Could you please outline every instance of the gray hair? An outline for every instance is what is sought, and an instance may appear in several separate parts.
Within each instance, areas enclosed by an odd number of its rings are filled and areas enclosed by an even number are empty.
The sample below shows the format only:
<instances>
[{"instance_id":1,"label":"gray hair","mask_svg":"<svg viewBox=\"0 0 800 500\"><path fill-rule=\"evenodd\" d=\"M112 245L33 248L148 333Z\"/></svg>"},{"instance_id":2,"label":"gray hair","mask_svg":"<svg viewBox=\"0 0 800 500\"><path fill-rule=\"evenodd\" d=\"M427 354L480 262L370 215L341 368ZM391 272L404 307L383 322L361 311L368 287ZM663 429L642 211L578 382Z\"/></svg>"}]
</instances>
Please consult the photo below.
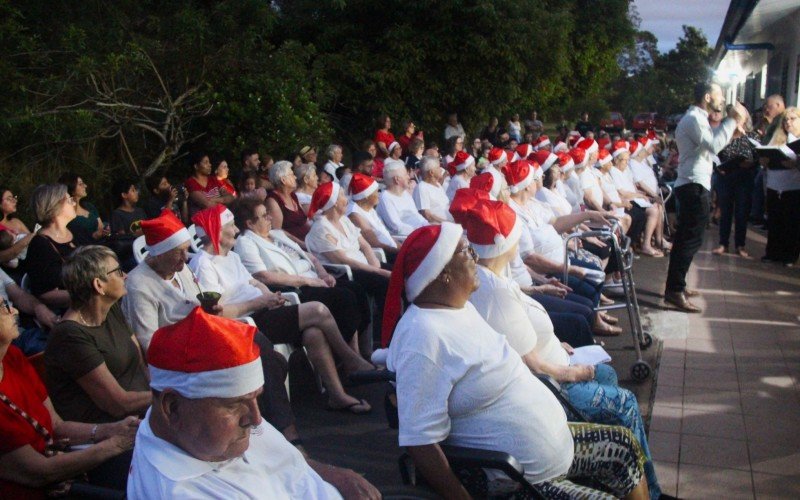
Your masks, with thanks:
<instances>
[{"instance_id":1,"label":"gray hair","mask_svg":"<svg viewBox=\"0 0 800 500\"><path fill-rule=\"evenodd\" d=\"M95 293L93 282L97 278L105 282L108 278L107 274L110 270L105 268L105 259L111 258L118 262L118 257L110 248L99 245L88 245L77 248L66 258L62 266L61 275L64 286L69 293L71 305L73 309L82 307L88 303Z\"/></svg>"},{"instance_id":2,"label":"gray hair","mask_svg":"<svg viewBox=\"0 0 800 500\"><path fill-rule=\"evenodd\" d=\"M383 174L384 181L388 187L389 186L392 185L392 180L406 170L405 165L401 164L396 165L393 161L388 168L384 169Z\"/></svg>"},{"instance_id":3,"label":"gray hair","mask_svg":"<svg viewBox=\"0 0 800 500\"><path fill-rule=\"evenodd\" d=\"M342 150L342 146L335 144L331 144L327 147L326 152L326 156L327 156L329 160L330 158L332 161L334 153L338 150Z\"/></svg>"},{"instance_id":4,"label":"gray hair","mask_svg":"<svg viewBox=\"0 0 800 500\"><path fill-rule=\"evenodd\" d=\"M435 157L431 156L423 156L420 161L419 166L420 171L422 172L423 176L428 173L432 171L437 167L441 166L439 159Z\"/></svg>"},{"instance_id":5,"label":"gray hair","mask_svg":"<svg viewBox=\"0 0 800 500\"><path fill-rule=\"evenodd\" d=\"M282 185L281 179L292 171L292 163L284 160L276 162L271 168L269 172L270 182L275 186Z\"/></svg>"},{"instance_id":6,"label":"gray hair","mask_svg":"<svg viewBox=\"0 0 800 500\"><path fill-rule=\"evenodd\" d=\"M67 186L63 184L44 184L36 187L33 193L31 203L37 219L42 226L47 226L52 223L60 210L68 194Z\"/></svg>"},{"instance_id":7,"label":"gray hair","mask_svg":"<svg viewBox=\"0 0 800 500\"><path fill-rule=\"evenodd\" d=\"M297 179L298 187L302 187L305 183L304 180L311 170L315 170L315 165L308 163L310 164L302 164L293 168L293 172Z\"/></svg>"}]
</instances>

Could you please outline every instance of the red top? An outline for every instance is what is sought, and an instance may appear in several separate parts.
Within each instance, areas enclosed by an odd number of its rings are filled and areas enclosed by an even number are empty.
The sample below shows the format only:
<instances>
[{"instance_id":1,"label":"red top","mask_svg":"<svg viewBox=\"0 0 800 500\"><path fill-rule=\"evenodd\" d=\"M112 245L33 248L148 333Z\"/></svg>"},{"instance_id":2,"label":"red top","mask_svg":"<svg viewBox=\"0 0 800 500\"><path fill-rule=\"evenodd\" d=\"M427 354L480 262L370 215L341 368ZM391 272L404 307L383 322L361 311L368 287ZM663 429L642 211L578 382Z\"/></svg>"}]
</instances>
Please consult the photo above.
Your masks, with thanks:
<instances>
[{"instance_id":1,"label":"red top","mask_svg":"<svg viewBox=\"0 0 800 500\"><path fill-rule=\"evenodd\" d=\"M383 177L384 164L384 160L380 158L376 157L373 161L372 177L378 179L382 179Z\"/></svg>"},{"instance_id":2,"label":"red top","mask_svg":"<svg viewBox=\"0 0 800 500\"><path fill-rule=\"evenodd\" d=\"M11 344L2 361L4 372L3 378L0 382L0 391L11 401L46 428L52 435L53 429L50 413L43 403L48 397L46 389L32 365L28 362L21 350ZM45 447L45 440L34 428L31 424L4 403L0 401L0 456L30 444L38 452L44 455ZM45 498L44 491L29 488L10 481L0 480L0 498Z\"/></svg>"},{"instance_id":3,"label":"red top","mask_svg":"<svg viewBox=\"0 0 800 500\"><path fill-rule=\"evenodd\" d=\"M283 215L283 220L282 227L277 229L282 229L299 239L304 240L310 228L306 214L304 213L294 192L291 195L292 199L297 207L296 211L292 210L284 204L283 198L273 190L269 190L267 197L273 199L278 205Z\"/></svg>"},{"instance_id":4,"label":"red top","mask_svg":"<svg viewBox=\"0 0 800 500\"><path fill-rule=\"evenodd\" d=\"M223 186L214 174L207 177L207 182L205 187L200 184L194 177L189 177L184 183L189 193L192 193L198 191L203 192L207 198L211 198L219 196L219 189ZM189 215L190 218L196 213L205 208L197 204L189 197L188 201Z\"/></svg>"},{"instance_id":5,"label":"red top","mask_svg":"<svg viewBox=\"0 0 800 500\"><path fill-rule=\"evenodd\" d=\"M410 154L408 150L411 141L416 138L423 140L423 136L422 132L417 132L411 136L409 136L405 133L400 136L396 139L400 145L402 149L404 156Z\"/></svg>"},{"instance_id":6,"label":"red top","mask_svg":"<svg viewBox=\"0 0 800 500\"><path fill-rule=\"evenodd\" d=\"M219 180L221 179L216 179L218 183L219 183L221 187L225 188L226 191L234 196L238 195L237 194L236 190L232 183L226 177L226 179Z\"/></svg>"},{"instance_id":7,"label":"red top","mask_svg":"<svg viewBox=\"0 0 800 500\"><path fill-rule=\"evenodd\" d=\"M377 145L378 142L383 142L385 147L388 148L395 139L395 138L391 132L386 132L382 130L376 130L374 141ZM386 156L380 148L376 148L378 149L377 156L381 158L385 158Z\"/></svg>"}]
</instances>

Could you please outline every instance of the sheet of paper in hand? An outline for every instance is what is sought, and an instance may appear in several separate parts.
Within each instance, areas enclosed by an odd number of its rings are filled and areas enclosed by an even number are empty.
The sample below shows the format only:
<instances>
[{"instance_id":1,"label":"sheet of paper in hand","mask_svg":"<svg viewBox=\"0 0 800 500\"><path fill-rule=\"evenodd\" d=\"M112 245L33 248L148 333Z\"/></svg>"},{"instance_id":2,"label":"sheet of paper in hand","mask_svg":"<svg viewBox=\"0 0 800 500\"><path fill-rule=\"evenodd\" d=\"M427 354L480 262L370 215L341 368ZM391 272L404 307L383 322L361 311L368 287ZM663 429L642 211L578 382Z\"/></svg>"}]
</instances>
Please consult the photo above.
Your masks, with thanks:
<instances>
[{"instance_id":1,"label":"sheet of paper in hand","mask_svg":"<svg viewBox=\"0 0 800 500\"><path fill-rule=\"evenodd\" d=\"M574 348L574 352L570 357L570 365L589 365L593 366L598 364L611 362L612 358L602 346L596 345L591 345Z\"/></svg>"}]
</instances>

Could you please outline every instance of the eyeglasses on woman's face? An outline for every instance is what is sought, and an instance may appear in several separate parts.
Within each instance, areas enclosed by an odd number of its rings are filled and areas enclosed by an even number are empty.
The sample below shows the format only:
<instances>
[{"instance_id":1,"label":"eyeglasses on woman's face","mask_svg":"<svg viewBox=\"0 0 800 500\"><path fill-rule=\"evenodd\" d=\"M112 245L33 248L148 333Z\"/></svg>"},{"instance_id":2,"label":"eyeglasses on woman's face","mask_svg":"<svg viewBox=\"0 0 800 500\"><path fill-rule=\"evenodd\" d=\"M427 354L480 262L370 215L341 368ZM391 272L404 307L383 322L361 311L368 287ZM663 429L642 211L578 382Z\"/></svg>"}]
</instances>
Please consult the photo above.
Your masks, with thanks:
<instances>
[{"instance_id":1,"label":"eyeglasses on woman's face","mask_svg":"<svg viewBox=\"0 0 800 500\"><path fill-rule=\"evenodd\" d=\"M122 266L117 266L117 267L111 270L106 272L106 276L109 276L115 274L119 277L123 277L125 273L121 267Z\"/></svg>"},{"instance_id":2,"label":"eyeglasses on woman's face","mask_svg":"<svg viewBox=\"0 0 800 500\"><path fill-rule=\"evenodd\" d=\"M17 195L9 194L5 196L2 199L3 202L8 202L17 201L18 199Z\"/></svg>"}]
</instances>

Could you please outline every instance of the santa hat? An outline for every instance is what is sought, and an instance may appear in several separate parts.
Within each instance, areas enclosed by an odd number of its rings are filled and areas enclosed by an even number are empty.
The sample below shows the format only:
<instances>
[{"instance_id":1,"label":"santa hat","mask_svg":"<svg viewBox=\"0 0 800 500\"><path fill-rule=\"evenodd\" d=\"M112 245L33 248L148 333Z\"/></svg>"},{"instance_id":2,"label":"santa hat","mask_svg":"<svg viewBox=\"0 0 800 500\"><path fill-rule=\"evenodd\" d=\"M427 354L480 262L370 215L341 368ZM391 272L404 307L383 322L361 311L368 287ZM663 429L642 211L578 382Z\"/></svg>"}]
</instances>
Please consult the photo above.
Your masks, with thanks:
<instances>
[{"instance_id":1,"label":"santa hat","mask_svg":"<svg viewBox=\"0 0 800 500\"><path fill-rule=\"evenodd\" d=\"M576 168L583 167L586 160L587 155L585 150L579 147L575 147L569 151L569 155L573 160Z\"/></svg>"},{"instance_id":2,"label":"santa hat","mask_svg":"<svg viewBox=\"0 0 800 500\"><path fill-rule=\"evenodd\" d=\"M525 158L520 157L520 156L516 151L512 150L505 150L505 153L507 158L507 162L512 162L520 160Z\"/></svg>"},{"instance_id":3,"label":"santa hat","mask_svg":"<svg viewBox=\"0 0 800 500\"><path fill-rule=\"evenodd\" d=\"M195 225L196 234L201 238L208 237L212 243L217 255L219 252L219 242L221 230L223 226L234 221L234 214L223 205L219 204L203 210L197 213L192 217L192 221Z\"/></svg>"},{"instance_id":4,"label":"santa hat","mask_svg":"<svg viewBox=\"0 0 800 500\"><path fill-rule=\"evenodd\" d=\"M534 147L528 143L524 143L519 145L516 149L516 153L518 154L520 158L528 158L534 151Z\"/></svg>"},{"instance_id":5,"label":"santa hat","mask_svg":"<svg viewBox=\"0 0 800 500\"><path fill-rule=\"evenodd\" d=\"M534 147L538 150L551 145L551 142L548 136L543 134L538 137L534 142Z\"/></svg>"},{"instance_id":6,"label":"santa hat","mask_svg":"<svg viewBox=\"0 0 800 500\"><path fill-rule=\"evenodd\" d=\"M558 159L557 155L547 150L543 149L536 152L533 159L540 165L545 173Z\"/></svg>"},{"instance_id":7,"label":"santa hat","mask_svg":"<svg viewBox=\"0 0 800 500\"><path fill-rule=\"evenodd\" d=\"M339 196L340 188L339 184L332 182L328 182L319 185L312 195L312 199L308 211L308 218L311 219L318 212L323 213L334 206Z\"/></svg>"},{"instance_id":8,"label":"santa hat","mask_svg":"<svg viewBox=\"0 0 800 500\"><path fill-rule=\"evenodd\" d=\"M479 175L474 176L470 181L470 188L486 191L491 199L496 200L500 193L502 186L502 174L494 168L487 168L484 172Z\"/></svg>"},{"instance_id":9,"label":"santa hat","mask_svg":"<svg viewBox=\"0 0 800 500\"><path fill-rule=\"evenodd\" d=\"M533 182L535 175L534 169L530 161L526 160L521 160L512 162L505 166L502 171L505 176L507 182L511 193L517 193L528 187Z\"/></svg>"},{"instance_id":10,"label":"santa hat","mask_svg":"<svg viewBox=\"0 0 800 500\"><path fill-rule=\"evenodd\" d=\"M378 190L378 184L372 177L359 173L354 173L349 183L349 191L352 200L356 201L365 199Z\"/></svg>"},{"instance_id":11,"label":"santa hat","mask_svg":"<svg viewBox=\"0 0 800 500\"><path fill-rule=\"evenodd\" d=\"M506 155L506 151L504 149L496 147L492 147L489 153L488 159L491 164L496 166L501 165L508 160Z\"/></svg>"},{"instance_id":12,"label":"santa hat","mask_svg":"<svg viewBox=\"0 0 800 500\"><path fill-rule=\"evenodd\" d=\"M464 230L460 225L444 221L441 225L431 225L418 228L407 237L396 256L385 301L382 328L382 344L384 348L388 345L401 312L401 299L404 294L409 303L414 301L425 288L438 276L453 257Z\"/></svg>"},{"instance_id":13,"label":"santa hat","mask_svg":"<svg viewBox=\"0 0 800 500\"><path fill-rule=\"evenodd\" d=\"M387 148L388 153L391 155L392 151L395 147L400 147L400 144L396 141L394 141L388 145Z\"/></svg>"},{"instance_id":14,"label":"santa hat","mask_svg":"<svg viewBox=\"0 0 800 500\"><path fill-rule=\"evenodd\" d=\"M188 399L215 398L236 398L253 392L265 385L259 347L254 343L255 327L241 322L208 314L197 306L187 317L174 324L163 327L155 331L147 351L147 362L149 366L151 389L158 391L172 389Z\"/></svg>"},{"instance_id":15,"label":"santa hat","mask_svg":"<svg viewBox=\"0 0 800 500\"><path fill-rule=\"evenodd\" d=\"M568 151L569 147L566 143L562 141L558 141L554 147L553 150L554 153L564 152Z\"/></svg>"},{"instance_id":16,"label":"santa hat","mask_svg":"<svg viewBox=\"0 0 800 500\"><path fill-rule=\"evenodd\" d=\"M598 148L601 149L605 149L610 150L611 148L611 141L609 138L605 137L597 140Z\"/></svg>"},{"instance_id":17,"label":"santa hat","mask_svg":"<svg viewBox=\"0 0 800 500\"><path fill-rule=\"evenodd\" d=\"M588 154L598 151L598 143L593 139L581 139L575 146L582 149Z\"/></svg>"},{"instance_id":18,"label":"santa hat","mask_svg":"<svg viewBox=\"0 0 800 500\"><path fill-rule=\"evenodd\" d=\"M458 151L455 156L453 160L448 165L448 170L450 170L451 176L458 172L466 170L470 165L474 164L474 158L470 155L464 151Z\"/></svg>"},{"instance_id":19,"label":"santa hat","mask_svg":"<svg viewBox=\"0 0 800 500\"><path fill-rule=\"evenodd\" d=\"M615 159L620 155L624 153L628 153L628 145L626 141L619 140L615 142L612 149L612 157Z\"/></svg>"},{"instance_id":20,"label":"santa hat","mask_svg":"<svg viewBox=\"0 0 800 500\"><path fill-rule=\"evenodd\" d=\"M641 148L641 144L638 140L634 140L630 142L629 151L632 156L633 155L637 154L639 151L640 146Z\"/></svg>"},{"instance_id":21,"label":"santa hat","mask_svg":"<svg viewBox=\"0 0 800 500\"><path fill-rule=\"evenodd\" d=\"M470 189L459 189L451 204L450 211L455 221L463 224L472 247L480 258L492 258L502 255L514 246L519 240L522 233L522 226L513 209L504 203L487 199L485 193Z\"/></svg>"},{"instance_id":22,"label":"santa hat","mask_svg":"<svg viewBox=\"0 0 800 500\"><path fill-rule=\"evenodd\" d=\"M141 221L141 228L145 237L145 246L150 256L157 256L165 253L173 249L186 242L191 241L191 236L187 229L183 224L170 209L164 209L158 217Z\"/></svg>"},{"instance_id":23,"label":"santa hat","mask_svg":"<svg viewBox=\"0 0 800 500\"><path fill-rule=\"evenodd\" d=\"M574 168L575 163L571 155L565 152L559 152L557 155L559 165L561 169L564 173L568 172Z\"/></svg>"},{"instance_id":24,"label":"santa hat","mask_svg":"<svg viewBox=\"0 0 800 500\"><path fill-rule=\"evenodd\" d=\"M610 153L605 149L601 149L598 153L598 159L595 165L596 168L599 168L607 164L612 161L612 157Z\"/></svg>"}]
</instances>

